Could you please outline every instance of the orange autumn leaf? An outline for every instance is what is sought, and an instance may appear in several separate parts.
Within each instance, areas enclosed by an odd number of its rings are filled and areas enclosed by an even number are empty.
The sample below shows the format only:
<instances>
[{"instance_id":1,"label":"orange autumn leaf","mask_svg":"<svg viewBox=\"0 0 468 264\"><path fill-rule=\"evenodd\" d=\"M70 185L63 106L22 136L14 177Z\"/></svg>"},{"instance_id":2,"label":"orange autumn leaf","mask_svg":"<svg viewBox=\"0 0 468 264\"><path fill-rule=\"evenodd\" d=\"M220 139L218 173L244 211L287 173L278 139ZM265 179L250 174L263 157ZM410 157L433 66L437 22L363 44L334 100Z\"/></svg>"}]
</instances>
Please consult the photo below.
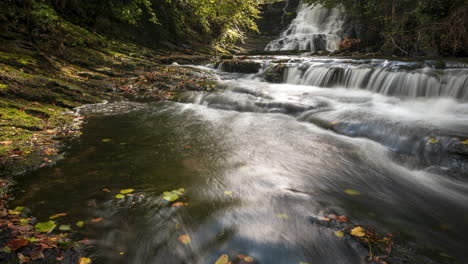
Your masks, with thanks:
<instances>
[{"instance_id":1,"label":"orange autumn leaf","mask_svg":"<svg viewBox=\"0 0 468 264\"><path fill-rule=\"evenodd\" d=\"M104 219L101 217L100 218L96 218L91 220L91 222L96 223L100 222Z\"/></svg>"},{"instance_id":2,"label":"orange autumn leaf","mask_svg":"<svg viewBox=\"0 0 468 264\"><path fill-rule=\"evenodd\" d=\"M78 262L78 264L89 264L91 263L91 259L89 258L81 257Z\"/></svg>"},{"instance_id":3,"label":"orange autumn leaf","mask_svg":"<svg viewBox=\"0 0 468 264\"><path fill-rule=\"evenodd\" d=\"M348 217L346 216L340 216L335 219L341 222L347 222L348 221Z\"/></svg>"},{"instance_id":4,"label":"orange autumn leaf","mask_svg":"<svg viewBox=\"0 0 468 264\"><path fill-rule=\"evenodd\" d=\"M190 243L191 241L190 237L187 235L185 234L178 237L179 242L181 242L181 243L186 245Z\"/></svg>"},{"instance_id":5,"label":"orange autumn leaf","mask_svg":"<svg viewBox=\"0 0 468 264\"><path fill-rule=\"evenodd\" d=\"M0 145L9 145L13 144L13 141L6 140L8 141L0 141Z\"/></svg>"},{"instance_id":6,"label":"orange autumn leaf","mask_svg":"<svg viewBox=\"0 0 468 264\"><path fill-rule=\"evenodd\" d=\"M110 190L106 188L105 188L101 190L105 192L110 192Z\"/></svg>"},{"instance_id":7,"label":"orange autumn leaf","mask_svg":"<svg viewBox=\"0 0 468 264\"><path fill-rule=\"evenodd\" d=\"M58 213L60 214L56 214L54 215L49 217L50 219L54 219L60 217L66 216L68 214L66 213Z\"/></svg>"},{"instance_id":8,"label":"orange autumn leaf","mask_svg":"<svg viewBox=\"0 0 468 264\"><path fill-rule=\"evenodd\" d=\"M180 207L184 206L184 203L182 202L177 202L173 204L172 203L172 207Z\"/></svg>"},{"instance_id":9,"label":"orange autumn leaf","mask_svg":"<svg viewBox=\"0 0 468 264\"><path fill-rule=\"evenodd\" d=\"M351 235L357 237L364 237L366 235L365 230L361 227L358 226L358 227L353 228L351 231Z\"/></svg>"},{"instance_id":10,"label":"orange autumn leaf","mask_svg":"<svg viewBox=\"0 0 468 264\"><path fill-rule=\"evenodd\" d=\"M29 244L29 240L22 238L19 239L14 239L7 242L7 247L12 250L15 251Z\"/></svg>"}]
</instances>

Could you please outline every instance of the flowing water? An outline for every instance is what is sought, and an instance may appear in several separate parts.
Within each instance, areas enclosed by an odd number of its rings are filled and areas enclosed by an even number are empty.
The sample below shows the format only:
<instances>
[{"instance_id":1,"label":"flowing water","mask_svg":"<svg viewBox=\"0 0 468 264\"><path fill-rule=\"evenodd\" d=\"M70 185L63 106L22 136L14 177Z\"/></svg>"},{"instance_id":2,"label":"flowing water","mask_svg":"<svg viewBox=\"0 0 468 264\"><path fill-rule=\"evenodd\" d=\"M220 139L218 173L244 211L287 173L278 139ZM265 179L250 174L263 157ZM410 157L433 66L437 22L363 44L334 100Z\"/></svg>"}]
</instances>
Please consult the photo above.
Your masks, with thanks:
<instances>
[{"instance_id":1,"label":"flowing water","mask_svg":"<svg viewBox=\"0 0 468 264\"><path fill-rule=\"evenodd\" d=\"M270 51L295 50L308 51L333 51L338 49L338 46L342 39L342 28L344 21L344 13L338 8L332 8L334 9L325 8L319 5L312 6L302 3L298 6L297 16L286 30L282 32L280 37L272 41L266 46L265 50Z\"/></svg>"},{"instance_id":2,"label":"flowing water","mask_svg":"<svg viewBox=\"0 0 468 264\"><path fill-rule=\"evenodd\" d=\"M56 220L65 224L86 220L85 228L76 228L79 237L88 237L93 243L95 263L129 263L133 264L160 263L214 263L223 253L233 257L240 253L253 257L256 263L274 264L325 263L366 263L367 251L352 240L336 238L333 227L315 224L314 220L330 213L347 216L355 224L372 227L381 233L392 232L396 239L414 248L433 262L421 260L417 263L466 263L468 239L468 140L467 68L451 64L440 70L428 62L418 64L386 61L354 61L287 58L259 59L267 70L275 66L274 59L288 60L282 83L269 83L264 80L265 72L253 76L209 70L219 78L217 93L187 92L179 102L157 102L153 103L119 102L89 106L80 111L88 117L81 137L71 142L65 153L66 158L49 168L43 168L21 178L16 197L16 205L30 205L34 213L43 221L53 214L67 212L68 216ZM164 192L185 187L182 201L188 205L172 208L162 197ZM119 190L134 187L135 195L120 199L114 198ZM182 235L188 235L192 241L186 245L177 240ZM356 190L361 195L347 195L346 189ZM334 68L340 73L338 78L329 77ZM102 221L94 224L88 220L101 217Z\"/></svg>"}]
</instances>

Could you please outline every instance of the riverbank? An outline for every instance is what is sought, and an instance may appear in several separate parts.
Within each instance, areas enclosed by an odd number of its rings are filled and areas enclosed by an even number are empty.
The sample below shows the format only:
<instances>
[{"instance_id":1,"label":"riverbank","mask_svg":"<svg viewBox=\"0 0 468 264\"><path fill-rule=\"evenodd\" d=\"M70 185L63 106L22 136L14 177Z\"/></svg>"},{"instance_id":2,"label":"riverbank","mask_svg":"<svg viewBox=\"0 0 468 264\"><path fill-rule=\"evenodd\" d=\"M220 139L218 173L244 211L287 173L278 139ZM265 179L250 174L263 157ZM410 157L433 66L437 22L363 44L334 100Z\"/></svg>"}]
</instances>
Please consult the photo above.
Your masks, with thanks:
<instances>
[{"instance_id":1,"label":"riverbank","mask_svg":"<svg viewBox=\"0 0 468 264\"><path fill-rule=\"evenodd\" d=\"M211 86L207 76L188 68L177 68L167 65L176 62L183 64L196 64L211 59L208 55L189 55L149 49L133 44L102 39L90 32L85 32L89 38L95 38L98 42L94 48L86 47L65 47L61 50L53 50L35 45L21 36L0 36L0 162L1 206L0 227L3 231L0 240L0 244L6 245L0 256L3 260L13 263L29 260L33 263L48 263L60 260L63 263L76 263L82 251L83 243L71 243L70 238L58 237L65 233L59 230L52 232L38 232L36 227L37 221L25 207L17 210L8 206L8 202L11 198L9 189L15 184L15 176L40 168L52 166L63 157L62 149L67 140L80 135L81 124L86 121L84 117L79 115L74 109L85 104L124 100L130 96L151 97L151 100L171 99L184 89L203 89ZM58 240L64 243L47 243Z\"/></svg>"}]
</instances>

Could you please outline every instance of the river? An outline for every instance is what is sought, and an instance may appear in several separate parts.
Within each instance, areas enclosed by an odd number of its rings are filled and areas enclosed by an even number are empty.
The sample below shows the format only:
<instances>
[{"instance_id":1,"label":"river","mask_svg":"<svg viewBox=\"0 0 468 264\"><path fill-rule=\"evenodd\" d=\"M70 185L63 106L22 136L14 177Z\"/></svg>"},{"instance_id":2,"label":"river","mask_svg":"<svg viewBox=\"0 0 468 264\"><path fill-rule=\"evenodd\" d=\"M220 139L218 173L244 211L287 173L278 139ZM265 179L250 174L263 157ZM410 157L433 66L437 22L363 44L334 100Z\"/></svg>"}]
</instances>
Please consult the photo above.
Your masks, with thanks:
<instances>
[{"instance_id":1,"label":"river","mask_svg":"<svg viewBox=\"0 0 468 264\"><path fill-rule=\"evenodd\" d=\"M214 263L223 253L233 257L240 253L253 257L256 263L280 264L295 263L364 263L368 252L351 240L336 237L332 228L315 224L313 220L332 214L345 215L356 225L369 226L382 233L391 232L395 238L417 249L419 254L440 263L467 263L466 248L468 244L468 208L467 155L468 121L467 86L467 68L458 67L442 70L428 67L429 63L416 67L411 63L384 61L347 61L340 59L301 59L294 57L256 58L267 69L275 66L274 60L288 60L282 83L269 83L264 80L264 73L250 75L224 72L206 67L194 66L213 73L218 79L218 90L212 93L187 92L179 102L115 102L84 107L79 111L87 117L82 136L69 142L64 159L52 167L44 168L18 178L19 183L15 196L17 205L29 205L39 220L45 221L52 215L67 211L68 216L57 219L59 223L72 225L77 237L91 239L94 263ZM311 78L311 70L318 72L329 64L347 71L373 70L375 74L388 74L381 80L374 85L379 86L395 80L400 90L385 89L375 90L371 84L359 83L360 88L335 78L333 84L325 81L328 77L321 72L323 83L317 83L318 77ZM164 192L185 188L180 200L184 206L173 207L163 199ZM439 89L437 94L427 83L433 72L438 71ZM114 197L122 189L136 189L131 195L121 199ZM458 81L465 78L461 88L447 81L451 76ZM180 235L190 236L190 244L180 243ZM76 221L86 221L82 229L73 225ZM89 220L104 218L96 223Z\"/></svg>"}]
</instances>

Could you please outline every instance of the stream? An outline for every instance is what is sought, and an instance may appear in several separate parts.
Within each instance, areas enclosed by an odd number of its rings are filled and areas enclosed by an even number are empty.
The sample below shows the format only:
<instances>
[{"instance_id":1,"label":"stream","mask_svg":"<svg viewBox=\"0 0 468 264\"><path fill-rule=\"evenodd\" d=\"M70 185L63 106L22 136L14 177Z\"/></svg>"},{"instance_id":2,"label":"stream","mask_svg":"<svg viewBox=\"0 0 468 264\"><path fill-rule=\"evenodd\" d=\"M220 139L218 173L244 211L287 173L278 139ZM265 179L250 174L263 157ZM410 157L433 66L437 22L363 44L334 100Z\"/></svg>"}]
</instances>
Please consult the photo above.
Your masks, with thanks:
<instances>
[{"instance_id":1,"label":"stream","mask_svg":"<svg viewBox=\"0 0 468 264\"><path fill-rule=\"evenodd\" d=\"M270 264L329 263L364 263L368 252L351 240L335 237L333 229L314 224L312 220L332 214L348 216L352 223L372 227L380 233L390 233L436 263L467 263L468 235L468 67L448 62L443 70L432 62L405 62L382 60L357 60L286 57L254 58L264 66L259 74L226 73L210 67L190 66L213 73L219 81L216 93L186 92L179 102L116 102L87 106L79 111L87 116L82 135L70 142L62 160L52 167L43 168L18 178L19 183L15 196L15 205L27 205L42 222L57 213L67 212L68 216L56 220L63 224L71 224L78 236L89 238L93 246L93 263L107 264L126 263L214 263L222 254L251 256L258 263ZM185 206L173 207L163 199L164 192L185 188L180 200ZM265 74L281 63L287 66L279 83L265 82ZM127 187L135 189L132 195L119 199L114 196ZM179 242L180 235L190 236L190 243ZM83 229L72 225L78 221L87 221ZM104 218L95 224L89 219Z\"/></svg>"}]
</instances>

